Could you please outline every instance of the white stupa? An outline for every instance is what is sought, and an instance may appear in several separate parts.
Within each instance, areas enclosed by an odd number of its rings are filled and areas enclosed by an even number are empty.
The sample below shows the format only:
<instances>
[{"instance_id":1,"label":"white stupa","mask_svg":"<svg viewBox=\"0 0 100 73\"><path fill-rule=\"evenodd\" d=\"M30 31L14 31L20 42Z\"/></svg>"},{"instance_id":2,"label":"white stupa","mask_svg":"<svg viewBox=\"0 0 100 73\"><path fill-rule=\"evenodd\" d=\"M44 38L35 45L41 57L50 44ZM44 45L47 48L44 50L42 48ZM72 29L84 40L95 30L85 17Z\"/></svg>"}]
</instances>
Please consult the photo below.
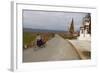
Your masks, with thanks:
<instances>
[{"instance_id":1,"label":"white stupa","mask_svg":"<svg viewBox=\"0 0 100 73\"><path fill-rule=\"evenodd\" d=\"M90 22L89 18L85 18L83 22L83 26L81 27L80 28L80 36L77 38L80 40L91 40L91 36L89 32L89 28Z\"/></svg>"}]
</instances>

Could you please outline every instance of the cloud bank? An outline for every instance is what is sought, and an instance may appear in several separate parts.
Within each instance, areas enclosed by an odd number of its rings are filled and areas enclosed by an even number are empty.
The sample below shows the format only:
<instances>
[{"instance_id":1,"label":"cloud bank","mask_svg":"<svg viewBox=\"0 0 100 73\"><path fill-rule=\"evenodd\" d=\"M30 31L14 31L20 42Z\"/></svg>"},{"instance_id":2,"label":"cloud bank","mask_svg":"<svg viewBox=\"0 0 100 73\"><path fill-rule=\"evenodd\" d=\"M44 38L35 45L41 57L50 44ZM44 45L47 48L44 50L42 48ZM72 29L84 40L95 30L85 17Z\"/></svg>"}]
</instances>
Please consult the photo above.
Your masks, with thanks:
<instances>
[{"instance_id":1,"label":"cloud bank","mask_svg":"<svg viewBox=\"0 0 100 73\"><path fill-rule=\"evenodd\" d=\"M71 12L60 12L46 11L41 11L27 10L23 10L23 27L25 28L40 29L44 29L55 30L59 30L68 31L71 23L72 19L74 20L74 26L76 31L79 30L81 25L82 25L83 19L88 13L81 13L77 12L79 13Z\"/></svg>"}]
</instances>

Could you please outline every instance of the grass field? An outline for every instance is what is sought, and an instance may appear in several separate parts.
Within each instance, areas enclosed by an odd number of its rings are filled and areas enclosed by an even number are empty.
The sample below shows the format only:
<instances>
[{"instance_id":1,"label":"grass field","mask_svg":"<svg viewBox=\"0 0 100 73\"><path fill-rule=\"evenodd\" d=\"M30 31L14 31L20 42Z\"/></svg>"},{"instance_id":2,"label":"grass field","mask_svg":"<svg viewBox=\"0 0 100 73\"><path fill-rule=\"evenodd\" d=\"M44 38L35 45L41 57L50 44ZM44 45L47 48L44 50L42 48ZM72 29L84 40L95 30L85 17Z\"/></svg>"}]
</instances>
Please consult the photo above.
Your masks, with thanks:
<instances>
[{"instance_id":1,"label":"grass field","mask_svg":"<svg viewBox=\"0 0 100 73\"><path fill-rule=\"evenodd\" d=\"M23 32L23 44L28 44L35 40L36 36L37 35L30 32Z\"/></svg>"},{"instance_id":2,"label":"grass field","mask_svg":"<svg viewBox=\"0 0 100 73\"><path fill-rule=\"evenodd\" d=\"M47 41L53 37L55 35L52 33L45 33L41 32L43 33L39 32L23 32L23 47L25 45L30 46L28 45L32 46L30 45L34 46L31 44L34 44L34 42L37 36L37 34L39 34L43 36L45 41Z\"/></svg>"}]
</instances>

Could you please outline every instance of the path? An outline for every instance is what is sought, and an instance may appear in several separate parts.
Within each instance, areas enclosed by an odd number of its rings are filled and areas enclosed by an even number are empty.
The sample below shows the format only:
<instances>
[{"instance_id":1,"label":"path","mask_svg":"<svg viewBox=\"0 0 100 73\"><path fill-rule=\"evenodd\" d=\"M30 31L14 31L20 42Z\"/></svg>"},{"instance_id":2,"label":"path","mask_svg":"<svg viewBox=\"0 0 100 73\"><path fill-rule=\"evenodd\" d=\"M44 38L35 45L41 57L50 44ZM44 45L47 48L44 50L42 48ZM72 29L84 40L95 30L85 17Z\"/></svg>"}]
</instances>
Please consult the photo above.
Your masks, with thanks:
<instances>
[{"instance_id":1,"label":"path","mask_svg":"<svg viewBox=\"0 0 100 73\"><path fill-rule=\"evenodd\" d=\"M69 40L69 42L73 45L77 52L80 56L81 59L90 59L91 57L91 41L89 40Z\"/></svg>"},{"instance_id":2,"label":"path","mask_svg":"<svg viewBox=\"0 0 100 73\"><path fill-rule=\"evenodd\" d=\"M56 36L47 42L47 46L44 48L40 48L36 51L33 50L36 48L32 48L24 50L23 55L23 62L32 62L47 61L52 61L67 60L78 60L81 58L79 56L71 44L67 41L58 35L56 33Z\"/></svg>"}]
</instances>

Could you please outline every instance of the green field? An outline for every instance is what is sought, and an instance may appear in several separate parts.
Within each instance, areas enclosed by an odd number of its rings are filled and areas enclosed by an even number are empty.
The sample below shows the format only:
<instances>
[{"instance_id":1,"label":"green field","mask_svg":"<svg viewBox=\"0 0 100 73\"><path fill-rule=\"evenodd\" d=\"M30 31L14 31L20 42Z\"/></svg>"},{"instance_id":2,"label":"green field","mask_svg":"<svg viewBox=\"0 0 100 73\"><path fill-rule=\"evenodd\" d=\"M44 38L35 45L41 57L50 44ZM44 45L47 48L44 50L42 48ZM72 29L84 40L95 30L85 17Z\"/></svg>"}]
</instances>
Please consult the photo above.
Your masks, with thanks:
<instances>
[{"instance_id":1,"label":"green field","mask_svg":"<svg viewBox=\"0 0 100 73\"><path fill-rule=\"evenodd\" d=\"M41 36L44 37L44 40L47 41L51 39L51 38L55 36L53 35L55 34L51 33L46 32L48 33L35 32L23 32L23 47L25 45L29 46L34 46L35 38L36 40L37 34L43 35ZM34 45L32 45L32 44L33 44Z\"/></svg>"},{"instance_id":2,"label":"green field","mask_svg":"<svg viewBox=\"0 0 100 73\"><path fill-rule=\"evenodd\" d=\"M35 40L36 36L37 35L30 32L23 32L23 44L28 44Z\"/></svg>"}]
</instances>

